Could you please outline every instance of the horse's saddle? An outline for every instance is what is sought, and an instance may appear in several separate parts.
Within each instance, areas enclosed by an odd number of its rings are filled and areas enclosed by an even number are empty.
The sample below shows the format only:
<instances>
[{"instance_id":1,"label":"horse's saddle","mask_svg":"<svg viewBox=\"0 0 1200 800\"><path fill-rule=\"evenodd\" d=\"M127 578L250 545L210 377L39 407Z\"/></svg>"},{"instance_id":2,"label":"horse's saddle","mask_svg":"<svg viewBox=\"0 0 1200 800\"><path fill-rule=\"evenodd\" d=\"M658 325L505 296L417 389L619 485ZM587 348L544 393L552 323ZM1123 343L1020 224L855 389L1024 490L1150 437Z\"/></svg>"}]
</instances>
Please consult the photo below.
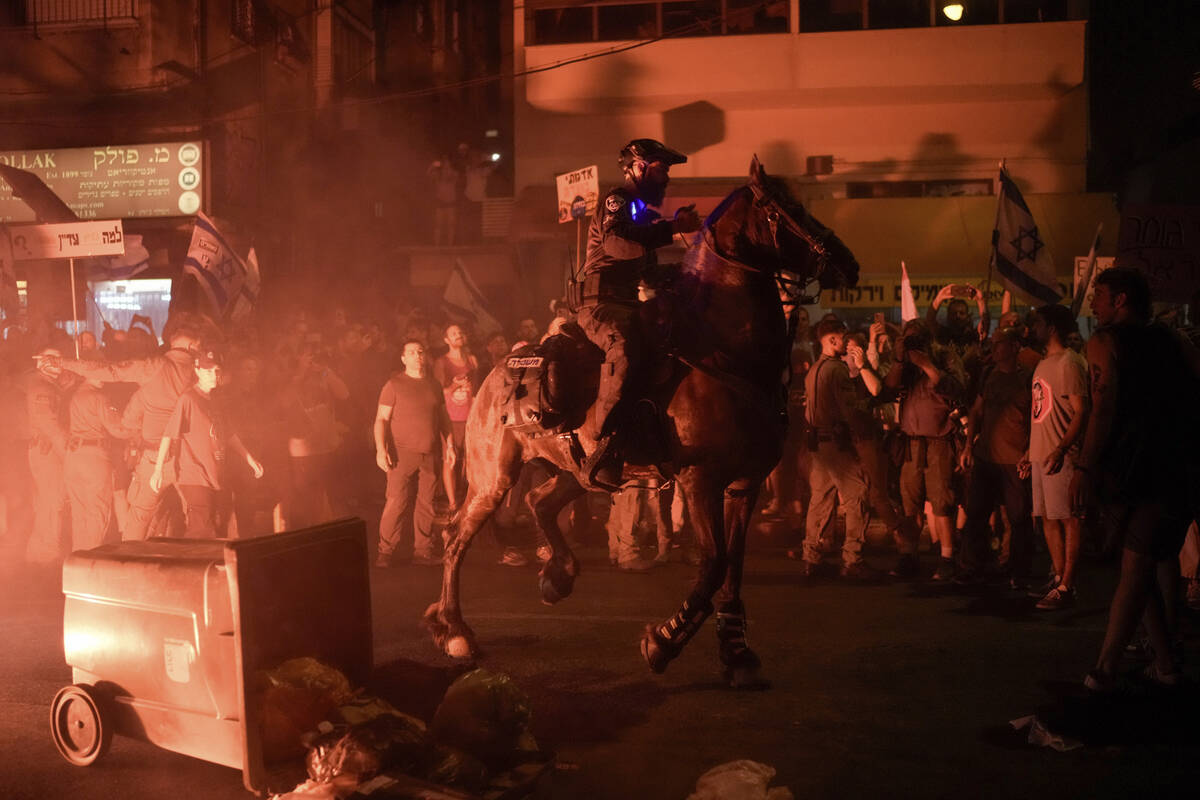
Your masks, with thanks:
<instances>
[{"instance_id":1,"label":"horse's saddle","mask_svg":"<svg viewBox=\"0 0 1200 800\"><path fill-rule=\"evenodd\" d=\"M597 395L603 352L590 341L578 325L570 323L562 327L562 332L548 338L544 342L519 349L507 358L505 374L505 398L501 413L501 421L504 426L529 436L556 435L576 429L583 424L587 412Z\"/></svg>"}]
</instances>

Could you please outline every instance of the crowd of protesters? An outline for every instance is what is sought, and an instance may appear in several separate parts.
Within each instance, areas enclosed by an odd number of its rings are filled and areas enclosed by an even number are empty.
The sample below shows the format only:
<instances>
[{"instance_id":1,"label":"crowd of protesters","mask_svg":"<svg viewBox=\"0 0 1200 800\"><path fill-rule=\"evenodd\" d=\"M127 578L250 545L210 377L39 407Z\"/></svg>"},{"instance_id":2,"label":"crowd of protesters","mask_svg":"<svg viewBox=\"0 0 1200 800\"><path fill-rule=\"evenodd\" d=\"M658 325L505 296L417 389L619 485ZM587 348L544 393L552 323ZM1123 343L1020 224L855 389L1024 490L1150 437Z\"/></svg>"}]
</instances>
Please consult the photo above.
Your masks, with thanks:
<instances>
[{"instance_id":1,"label":"crowd of protesters","mask_svg":"<svg viewBox=\"0 0 1200 800\"><path fill-rule=\"evenodd\" d=\"M1024 591L1046 612L1076 603L1083 552L1125 554L1108 637L1092 685L1107 686L1139 619L1155 654L1153 678L1168 684L1179 676L1171 657L1176 601L1200 597L1194 496L1196 365L1190 327L1149 324L1149 296L1137 272L1109 269L1098 278L1093 309L1099 327L1086 341L1072 312L1062 304L1002 314L995 326L977 288L949 285L936 296L926 316L896 326L879 313L852 328L832 313L812 322L800 308L789 381L790 429L783 457L764 490L763 529L784 531L803 580L813 580L840 560L839 578L858 583L885 578L863 559L872 520L892 555L891 578ZM440 527L466 495L462 466L467 415L482 379L518 345L537 342L571 316L559 303L544 335L534 319L524 319L513 333L476 337L468 325L406 306L386 321L361 319L342 305L222 332L202 315L174 314L158 340L146 320L78 342L49 325L8 328L0 361L0 443L6 556L54 564L69 550L152 535L247 536L292 529L351 514L379 522L375 565L440 563ZM698 558L688 536L686 509L668 495L632 488L615 495L606 523L610 561L624 569L643 572L674 557ZM519 567L547 554L523 505L523 494L546 477L530 464L494 525L503 564ZM591 498L571 508L577 541L611 505ZM1047 574L1035 574L1035 552L1043 543L1051 564ZM636 534L656 526L649 558ZM932 558L919 557L927 540Z\"/></svg>"}]
</instances>

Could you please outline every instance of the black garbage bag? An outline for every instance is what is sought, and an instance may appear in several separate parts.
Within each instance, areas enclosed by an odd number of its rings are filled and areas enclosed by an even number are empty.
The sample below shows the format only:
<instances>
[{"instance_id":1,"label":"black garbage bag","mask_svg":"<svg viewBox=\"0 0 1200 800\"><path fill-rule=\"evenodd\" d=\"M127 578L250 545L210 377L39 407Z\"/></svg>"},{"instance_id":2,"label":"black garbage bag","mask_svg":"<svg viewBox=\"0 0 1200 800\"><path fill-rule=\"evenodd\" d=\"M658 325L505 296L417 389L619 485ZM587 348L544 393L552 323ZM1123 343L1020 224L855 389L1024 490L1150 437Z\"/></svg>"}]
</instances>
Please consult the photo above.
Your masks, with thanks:
<instances>
[{"instance_id":1,"label":"black garbage bag","mask_svg":"<svg viewBox=\"0 0 1200 800\"><path fill-rule=\"evenodd\" d=\"M481 669L462 675L450 686L436 711L429 731L438 743L459 749L483 762L490 770L503 769L521 760L522 756L538 749L530 730L532 716L526 696L507 675L496 675Z\"/></svg>"},{"instance_id":2,"label":"black garbage bag","mask_svg":"<svg viewBox=\"0 0 1200 800\"><path fill-rule=\"evenodd\" d=\"M438 745L434 749L424 778L428 781L473 792L481 790L489 783L489 771L482 761L463 751L452 747Z\"/></svg>"},{"instance_id":3,"label":"black garbage bag","mask_svg":"<svg viewBox=\"0 0 1200 800\"><path fill-rule=\"evenodd\" d=\"M430 761L430 744L423 726L417 721L400 714L382 714L364 722L349 726L336 726L310 740L306 763L308 774L314 781L327 782L345 776L354 776L357 781L366 780L387 769L411 774Z\"/></svg>"}]
</instances>

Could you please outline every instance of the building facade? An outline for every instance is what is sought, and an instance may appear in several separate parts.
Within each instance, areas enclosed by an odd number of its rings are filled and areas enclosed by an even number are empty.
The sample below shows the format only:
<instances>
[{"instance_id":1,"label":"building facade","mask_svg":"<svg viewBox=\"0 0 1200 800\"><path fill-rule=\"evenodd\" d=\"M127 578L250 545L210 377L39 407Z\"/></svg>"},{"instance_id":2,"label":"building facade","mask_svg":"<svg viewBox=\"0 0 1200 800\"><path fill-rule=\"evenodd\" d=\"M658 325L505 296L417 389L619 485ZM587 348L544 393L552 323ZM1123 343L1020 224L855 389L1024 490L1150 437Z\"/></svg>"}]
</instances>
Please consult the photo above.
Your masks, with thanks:
<instances>
[{"instance_id":1,"label":"building facade","mask_svg":"<svg viewBox=\"0 0 1200 800\"><path fill-rule=\"evenodd\" d=\"M946 279L976 279L987 271L999 163L1004 162L1028 199L1062 277L1071 275L1074 256L1086 253L1097 224L1103 220L1115 233L1116 215L1109 195L1087 193L1088 91L1083 3L965 2L960 21L950 20L940 2L817 1L595 2L531 1L514 5L516 189L529 237L551 226L533 224L535 206L552 221L554 175L591 164L599 165L602 185L619 181L616 154L627 139L645 136L661 139L690 156L687 164L673 168L668 214L675 205L693 201L705 212L745 177L751 156L757 154L769 172L788 178L797 197L847 242L862 264L864 284L896 282L901 259L922 286ZM871 302L868 298L842 297L834 305Z\"/></svg>"}]
</instances>

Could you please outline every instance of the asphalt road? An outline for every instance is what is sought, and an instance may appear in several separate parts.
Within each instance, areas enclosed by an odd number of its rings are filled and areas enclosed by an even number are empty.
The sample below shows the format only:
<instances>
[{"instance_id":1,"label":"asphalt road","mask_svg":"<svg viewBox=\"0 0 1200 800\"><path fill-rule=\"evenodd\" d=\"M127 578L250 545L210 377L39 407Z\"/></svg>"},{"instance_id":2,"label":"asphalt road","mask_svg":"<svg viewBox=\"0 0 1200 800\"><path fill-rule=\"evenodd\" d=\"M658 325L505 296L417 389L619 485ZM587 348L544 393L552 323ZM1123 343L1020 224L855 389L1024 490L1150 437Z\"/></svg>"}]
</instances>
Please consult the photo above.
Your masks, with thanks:
<instances>
[{"instance_id":1,"label":"asphalt road","mask_svg":"<svg viewBox=\"0 0 1200 800\"><path fill-rule=\"evenodd\" d=\"M645 574L622 573L607 565L600 549L584 549L584 569L573 596L554 608L542 605L536 592L536 569L498 566L494 547L481 542L464 572L465 611L485 650L482 666L511 675L531 698L538 744L559 756L550 794L564 798L686 798L700 773L723 762L746 758L771 765L796 797L1165 797L1183 794L1200 756L1200 705L1192 688L1166 698L1138 690L1101 709L1071 699L1100 642L1114 573L1108 565L1087 565L1077 608L1049 614L1034 612L1029 600L1000 591L942 589L925 584L842 585L835 581L799 586L796 564L757 540L747 561L745 599L751 621L749 635L774 686L763 692L733 692L720 685L712 621L661 677L647 671L636 646L642 627L672 614L690 587L693 568L675 563ZM245 798L239 773L118 737L104 760L89 769L70 766L55 751L49 733L49 702L71 679L62 654L62 602L57 573L6 566L0 574L0 632L0 798ZM440 570L406 566L372 571L376 662L382 675L412 704L431 704L429 685L452 678L455 666L436 652L417 624L421 611L438 593ZM1041 708L1056 714L1066 708L1072 725L1091 713L1088 738L1098 744L1066 753L1025 746L1005 723ZM1192 637L1188 670L1195 674L1197 620L1188 618L1184 630Z\"/></svg>"}]
</instances>

